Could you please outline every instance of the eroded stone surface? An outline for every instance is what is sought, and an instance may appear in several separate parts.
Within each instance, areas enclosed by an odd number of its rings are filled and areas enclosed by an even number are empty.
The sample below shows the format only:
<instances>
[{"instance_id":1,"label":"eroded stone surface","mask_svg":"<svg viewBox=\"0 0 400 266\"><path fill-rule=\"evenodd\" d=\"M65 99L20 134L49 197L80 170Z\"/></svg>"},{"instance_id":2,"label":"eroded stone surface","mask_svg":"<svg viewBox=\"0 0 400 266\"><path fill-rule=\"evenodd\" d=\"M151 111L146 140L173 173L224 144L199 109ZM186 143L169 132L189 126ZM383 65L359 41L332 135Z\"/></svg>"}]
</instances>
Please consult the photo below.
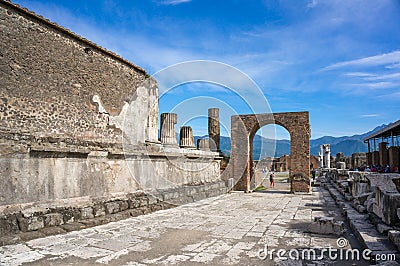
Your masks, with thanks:
<instances>
[{"instance_id":1,"label":"eroded stone surface","mask_svg":"<svg viewBox=\"0 0 400 266\"><path fill-rule=\"evenodd\" d=\"M310 233L307 226L318 216L327 216L342 219L336 207L331 204L332 200L328 192L319 187L312 195L295 195L279 191L264 193L245 193L237 192L203 200L171 209L157 212L65 234L32 240L21 244L0 247L0 264L20 265L24 262L29 262L33 265L56 265L73 264L90 265L97 263L112 265L198 265L202 264L217 265L230 265L234 264L245 265L281 265L284 261L273 259L260 260L257 253L267 245L271 248L293 248L297 249L312 248L336 247L337 237ZM354 237L348 234L345 236L352 247L358 247ZM361 261L356 265L369 265ZM290 263L301 263L301 261L290 261Z\"/></svg>"}]
</instances>

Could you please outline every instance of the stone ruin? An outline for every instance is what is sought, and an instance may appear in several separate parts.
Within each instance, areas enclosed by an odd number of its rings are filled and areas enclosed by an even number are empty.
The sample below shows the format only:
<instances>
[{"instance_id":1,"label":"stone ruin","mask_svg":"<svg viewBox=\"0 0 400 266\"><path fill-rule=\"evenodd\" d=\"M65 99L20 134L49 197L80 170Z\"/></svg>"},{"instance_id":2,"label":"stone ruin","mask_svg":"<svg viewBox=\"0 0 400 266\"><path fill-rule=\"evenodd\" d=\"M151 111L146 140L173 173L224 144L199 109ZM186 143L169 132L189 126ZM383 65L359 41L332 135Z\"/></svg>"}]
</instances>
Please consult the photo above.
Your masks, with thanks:
<instances>
[{"instance_id":1,"label":"stone ruin","mask_svg":"<svg viewBox=\"0 0 400 266\"><path fill-rule=\"evenodd\" d=\"M322 144L324 145L320 145L320 150L318 155L319 161L319 168L324 168L329 169L331 166L331 159L330 148L330 144Z\"/></svg>"},{"instance_id":2,"label":"stone ruin","mask_svg":"<svg viewBox=\"0 0 400 266\"><path fill-rule=\"evenodd\" d=\"M355 171L332 169L326 173L327 179L336 186L338 190L342 193L346 201L350 202L353 207L360 214L367 214L366 219L371 221L376 227L378 231L390 239L397 247L400 251L400 174L392 173L383 174L377 173Z\"/></svg>"},{"instance_id":3,"label":"stone ruin","mask_svg":"<svg viewBox=\"0 0 400 266\"><path fill-rule=\"evenodd\" d=\"M209 138L199 140L196 147L191 126L183 126L180 130L180 141L176 139L175 125L179 119L176 113L162 113L159 126L157 81L151 78L146 71L115 54L31 12L7 1L0 1L0 20L3 28L0 41L0 69L3 75L0 84L0 235L45 229L49 227L79 222L79 226L88 226L94 223L93 219L105 216L104 221L138 215L227 192L227 183L231 188L237 180L236 189L250 190L248 185L251 157L241 158L238 141L238 117L232 117L232 164L221 174L219 109L209 108L208 130ZM289 130L291 137L291 162L290 175L292 192L310 192L309 163L309 146L310 130L308 112L239 116L240 121L254 123L248 128L252 139L258 127L270 123L278 123Z\"/></svg>"},{"instance_id":4,"label":"stone ruin","mask_svg":"<svg viewBox=\"0 0 400 266\"><path fill-rule=\"evenodd\" d=\"M0 69L2 73L0 98L0 235L77 222L116 213L126 216L136 215L227 192L225 182L221 180L219 146L211 151L208 138L201 140L200 150L195 147L192 130L189 126L181 127L179 144L174 127L178 118L176 113L161 114L160 139L158 135L158 92L157 81L153 79L141 68L79 36L37 15L9 2L0 1L0 19L2 26L0 45ZM217 109L210 109L211 119L210 137L219 145L219 121Z\"/></svg>"},{"instance_id":5,"label":"stone ruin","mask_svg":"<svg viewBox=\"0 0 400 266\"><path fill-rule=\"evenodd\" d=\"M310 193L311 189L310 170L310 145L309 141L310 137L309 112L288 112L286 113L256 114L250 115L242 115L232 116L231 121L231 161L230 168L226 172L230 174L229 177L233 177L236 182L235 189L242 190L247 192L251 191L251 182L254 172L252 162L252 148L254 135L260 127L270 124L276 124L280 125L289 131L291 139L290 148L290 170L289 174L290 184L290 191L293 193L301 192L302 193Z\"/></svg>"},{"instance_id":6,"label":"stone ruin","mask_svg":"<svg viewBox=\"0 0 400 266\"><path fill-rule=\"evenodd\" d=\"M355 170L367 165L367 161L366 157L367 157L366 153L361 152L357 153L354 153L350 156L346 156L342 153L344 152L340 152L336 154L336 158L334 160L334 164L337 170L338 169L344 170L347 169L351 169Z\"/></svg>"}]
</instances>

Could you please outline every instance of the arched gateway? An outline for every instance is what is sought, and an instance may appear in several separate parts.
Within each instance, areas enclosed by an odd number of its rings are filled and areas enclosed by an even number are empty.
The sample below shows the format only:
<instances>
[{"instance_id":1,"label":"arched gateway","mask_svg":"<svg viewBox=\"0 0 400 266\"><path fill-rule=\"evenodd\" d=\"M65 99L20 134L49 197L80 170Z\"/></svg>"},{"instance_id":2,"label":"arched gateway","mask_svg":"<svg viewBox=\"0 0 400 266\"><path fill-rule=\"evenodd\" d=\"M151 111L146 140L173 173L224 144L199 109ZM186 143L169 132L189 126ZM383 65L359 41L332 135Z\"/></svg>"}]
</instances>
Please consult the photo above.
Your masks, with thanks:
<instances>
[{"instance_id":1,"label":"arched gateway","mask_svg":"<svg viewBox=\"0 0 400 266\"><path fill-rule=\"evenodd\" d=\"M291 165L289 174L290 176L291 187L290 189L292 193L299 192L310 192L311 187L310 182L310 137L309 112L287 112L285 113L255 114L247 115L237 115L231 117L231 160L232 166L231 173L236 182L234 189L239 190L250 191L250 181L253 174L252 161L253 138L259 128L269 124L277 124L289 131L291 139L290 148Z\"/></svg>"}]
</instances>

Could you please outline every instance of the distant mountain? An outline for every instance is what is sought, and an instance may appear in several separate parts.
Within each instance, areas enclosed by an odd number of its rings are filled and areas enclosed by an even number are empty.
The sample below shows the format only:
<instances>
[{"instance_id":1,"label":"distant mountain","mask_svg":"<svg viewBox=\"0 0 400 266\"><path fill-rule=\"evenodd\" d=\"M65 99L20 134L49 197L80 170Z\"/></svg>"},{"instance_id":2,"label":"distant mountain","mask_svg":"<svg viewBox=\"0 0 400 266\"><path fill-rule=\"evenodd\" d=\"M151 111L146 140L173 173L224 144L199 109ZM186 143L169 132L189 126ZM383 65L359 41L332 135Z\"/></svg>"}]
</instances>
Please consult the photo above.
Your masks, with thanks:
<instances>
[{"instance_id":1,"label":"distant mountain","mask_svg":"<svg viewBox=\"0 0 400 266\"><path fill-rule=\"evenodd\" d=\"M366 133L359 135L348 136L338 137L326 136L316 139L310 141L310 149L311 147L310 153L317 156L320 148L320 145L325 144L331 144L331 153L334 157L338 152L343 152L345 156L351 156L351 154L358 152L367 152L368 147L363 141L364 138L375 132L380 130L388 125L383 124Z\"/></svg>"},{"instance_id":2,"label":"distant mountain","mask_svg":"<svg viewBox=\"0 0 400 266\"><path fill-rule=\"evenodd\" d=\"M362 142L364 141L347 139L339 142L335 144L331 145L331 155L335 157L337 153L342 152L343 152L345 156L351 156L351 154L358 152L367 152L367 145ZM311 147L310 154L313 155L317 156L320 149L320 145L316 145ZM325 144L329 144L329 142L325 142Z\"/></svg>"},{"instance_id":3,"label":"distant mountain","mask_svg":"<svg viewBox=\"0 0 400 266\"><path fill-rule=\"evenodd\" d=\"M358 135L338 137L326 136L319 138L310 140L310 153L317 156L320 148L321 144L331 144L331 153L334 157L338 152L343 152L345 156L351 156L351 154L358 152L367 152L367 145L362 141L365 137L387 126L383 124L366 133ZM268 157L279 157L286 154L290 154L290 140L274 140L263 137L259 135L255 135L253 142L253 159ZM231 141L229 137L222 136L220 139L220 143L221 151L225 154L230 155L230 151ZM205 136L195 136L195 142L200 138L207 137ZM275 152L273 155L272 153L276 142Z\"/></svg>"}]
</instances>

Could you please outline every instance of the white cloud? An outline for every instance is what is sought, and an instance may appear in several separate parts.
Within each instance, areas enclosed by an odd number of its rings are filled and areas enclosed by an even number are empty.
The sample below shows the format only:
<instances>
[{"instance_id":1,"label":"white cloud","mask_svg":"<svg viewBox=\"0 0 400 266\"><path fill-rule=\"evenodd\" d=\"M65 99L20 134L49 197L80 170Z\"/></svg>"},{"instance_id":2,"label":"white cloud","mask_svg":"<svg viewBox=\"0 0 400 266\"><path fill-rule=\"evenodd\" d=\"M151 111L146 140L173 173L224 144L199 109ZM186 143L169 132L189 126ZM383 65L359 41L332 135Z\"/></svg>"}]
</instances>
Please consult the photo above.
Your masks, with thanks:
<instances>
[{"instance_id":1,"label":"white cloud","mask_svg":"<svg viewBox=\"0 0 400 266\"><path fill-rule=\"evenodd\" d=\"M373 117L377 117L380 115L378 114L362 114L364 115L360 115L360 117L365 118Z\"/></svg>"},{"instance_id":2,"label":"white cloud","mask_svg":"<svg viewBox=\"0 0 400 266\"><path fill-rule=\"evenodd\" d=\"M395 69L400 68L400 63L396 63L391 65L385 66L385 68L390 69Z\"/></svg>"},{"instance_id":3,"label":"white cloud","mask_svg":"<svg viewBox=\"0 0 400 266\"><path fill-rule=\"evenodd\" d=\"M177 5L179 4L191 2L191 0L164 0L166 1L162 1L158 2L159 4L166 5Z\"/></svg>"},{"instance_id":4,"label":"white cloud","mask_svg":"<svg viewBox=\"0 0 400 266\"><path fill-rule=\"evenodd\" d=\"M399 79L400 77L400 73L390 73L392 74L377 75L367 76L366 75L364 79L367 80L388 80Z\"/></svg>"},{"instance_id":5,"label":"white cloud","mask_svg":"<svg viewBox=\"0 0 400 266\"><path fill-rule=\"evenodd\" d=\"M330 70L337 69L345 67L367 67L384 65L395 64L399 64L400 62L400 51L394 51L394 52L377 55L363 58L355 60L341 62L330 65L322 69L323 70Z\"/></svg>"},{"instance_id":6,"label":"white cloud","mask_svg":"<svg viewBox=\"0 0 400 266\"><path fill-rule=\"evenodd\" d=\"M354 77L371 77L375 76L374 74L362 72L348 72L350 73L346 73L342 74L345 76Z\"/></svg>"},{"instance_id":7,"label":"white cloud","mask_svg":"<svg viewBox=\"0 0 400 266\"><path fill-rule=\"evenodd\" d=\"M377 82L365 83L351 84L347 85L351 87L356 87L370 89L381 89L392 88L396 88L400 86L400 83L390 82L385 81L381 82Z\"/></svg>"}]
</instances>

